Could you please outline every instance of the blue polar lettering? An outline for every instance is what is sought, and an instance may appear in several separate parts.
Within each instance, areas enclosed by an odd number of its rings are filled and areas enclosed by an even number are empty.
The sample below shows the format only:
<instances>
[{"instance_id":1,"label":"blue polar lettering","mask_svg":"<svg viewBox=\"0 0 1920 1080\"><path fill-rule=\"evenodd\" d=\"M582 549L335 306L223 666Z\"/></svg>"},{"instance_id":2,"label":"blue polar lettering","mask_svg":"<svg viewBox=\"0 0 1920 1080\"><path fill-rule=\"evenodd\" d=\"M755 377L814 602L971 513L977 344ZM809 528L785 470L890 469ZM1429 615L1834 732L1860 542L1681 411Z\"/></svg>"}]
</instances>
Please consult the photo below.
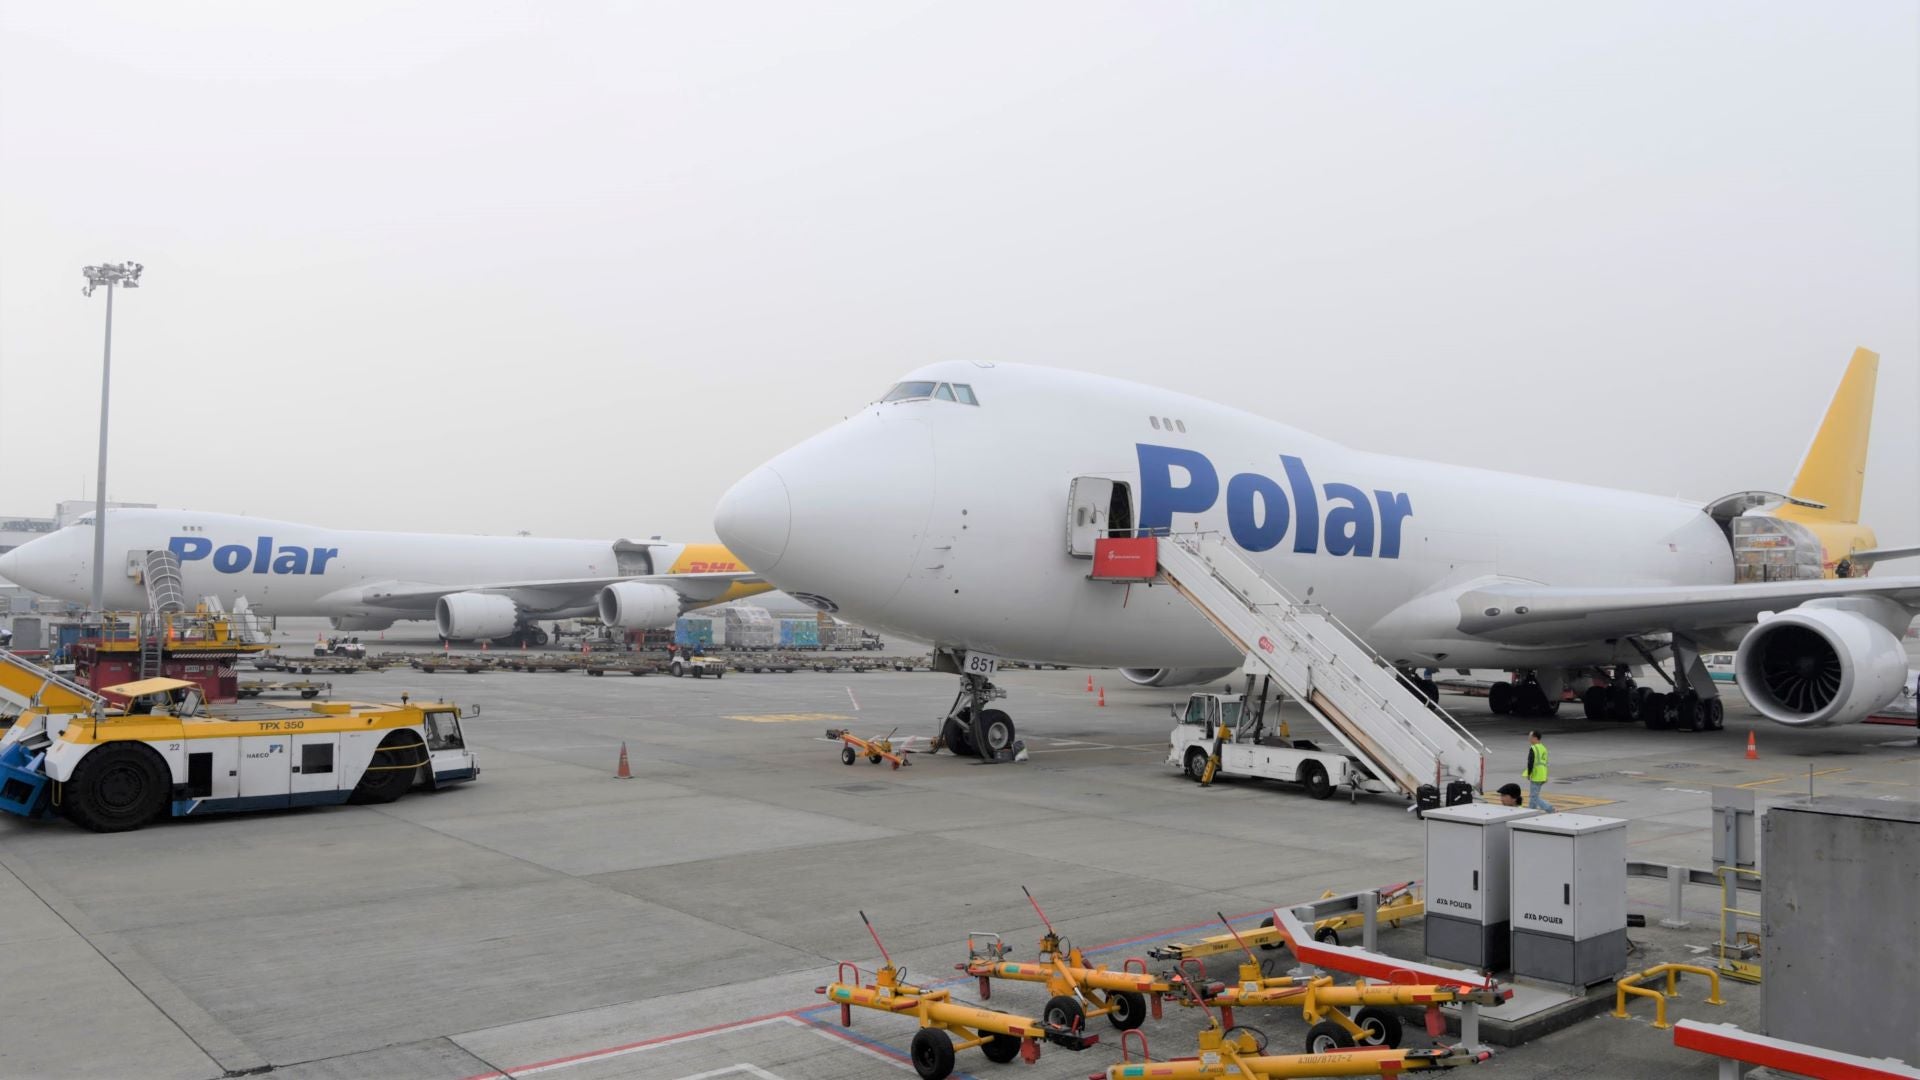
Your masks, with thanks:
<instances>
[{"instance_id":1,"label":"blue polar lettering","mask_svg":"<svg viewBox=\"0 0 1920 1080\"><path fill-rule=\"evenodd\" d=\"M1292 529L1294 553L1315 554L1323 545L1330 556L1374 557L1386 559L1400 558L1403 523L1413 514L1409 493L1376 489L1370 494L1355 485L1335 482L1316 486L1303 459L1290 455L1280 455L1287 485L1257 472L1236 473L1227 480L1225 496L1228 530L1234 542L1249 553L1273 550ZM1213 508L1220 496L1219 472L1205 455L1189 449L1136 443L1140 469L1140 528L1147 533L1170 530L1175 513L1199 515ZM1186 473L1184 482L1176 483L1175 467ZM1320 512L1323 494L1328 508L1323 520Z\"/></svg>"},{"instance_id":2,"label":"blue polar lettering","mask_svg":"<svg viewBox=\"0 0 1920 1080\"><path fill-rule=\"evenodd\" d=\"M1137 443L1141 477L1142 498L1141 531L1150 534L1170 529L1174 512L1200 513L1212 507L1219 495L1218 475L1212 464L1203 454L1182 448ZM1188 473L1187 483L1176 487L1172 477L1175 466Z\"/></svg>"},{"instance_id":3,"label":"blue polar lettering","mask_svg":"<svg viewBox=\"0 0 1920 1080\"><path fill-rule=\"evenodd\" d=\"M251 569L255 574L297 575L319 575L324 573L328 562L338 556L340 549L320 547L310 549L295 545L280 545L276 556L274 539L269 536L257 537L252 549L243 544L227 544L216 549L210 539L198 536L177 536L169 539L168 548L183 563L211 559L214 570L224 574L238 574Z\"/></svg>"}]
</instances>

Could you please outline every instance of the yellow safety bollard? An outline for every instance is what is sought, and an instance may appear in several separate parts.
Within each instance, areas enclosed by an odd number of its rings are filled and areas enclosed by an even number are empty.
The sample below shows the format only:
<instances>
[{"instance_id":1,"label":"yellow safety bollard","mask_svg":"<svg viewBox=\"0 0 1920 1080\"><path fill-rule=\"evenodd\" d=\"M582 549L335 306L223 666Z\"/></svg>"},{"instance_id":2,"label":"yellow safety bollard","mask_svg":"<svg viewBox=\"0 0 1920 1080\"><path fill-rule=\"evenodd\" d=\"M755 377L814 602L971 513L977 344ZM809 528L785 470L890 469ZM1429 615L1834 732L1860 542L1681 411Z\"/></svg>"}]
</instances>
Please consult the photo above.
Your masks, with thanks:
<instances>
[{"instance_id":1,"label":"yellow safety bollard","mask_svg":"<svg viewBox=\"0 0 1920 1080\"><path fill-rule=\"evenodd\" d=\"M1678 976L1683 972L1705 975L1710 979L1710 993L1705 1002L1715 1005L1725 1005L1720 993L1720 977L1716 971L1697 965L1668 963L1654 966L1620 979L1616 984L1616 1007L1612 1014L1617 1018L1627 1018L1626 1000L1628 995L1650 998L1656 1002L1656 1017L1653 1026L1660 1029L1671 1028L1666 1019L1666 1002L1668 998L1678 997ZM1666 992L1638 985L1640 981L1662 974L1666 976Z\"/></svg>"}]
</instances>

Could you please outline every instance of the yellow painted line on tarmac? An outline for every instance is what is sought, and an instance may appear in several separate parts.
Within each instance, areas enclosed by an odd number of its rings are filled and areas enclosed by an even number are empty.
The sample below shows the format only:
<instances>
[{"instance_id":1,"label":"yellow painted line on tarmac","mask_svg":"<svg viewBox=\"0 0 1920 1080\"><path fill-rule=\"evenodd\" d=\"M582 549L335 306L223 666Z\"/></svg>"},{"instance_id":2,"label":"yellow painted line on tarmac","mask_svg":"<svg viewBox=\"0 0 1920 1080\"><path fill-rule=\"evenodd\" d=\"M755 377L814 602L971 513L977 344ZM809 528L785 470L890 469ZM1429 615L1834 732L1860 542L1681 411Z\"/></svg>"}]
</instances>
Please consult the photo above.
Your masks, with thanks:
<instances>
[{"instance_id":1,"label":"yellow painted line on tarmac","mask_svg":"<svg viewBox=\"0 0 1920 1080\"><path fill-rule=\"evenodd\" d=\"M1795 774L1791 776L1778 776L1763 780L1755 781L1734 785L1738 788L1755 788L1769 785L1809 775L1816 777L1824 776L1851 771L1846 767L1837 767L1829 769L1815 771L1810 774Z\"/></svg>"},{"instance_id":2,"label":"yellow painted line on tarmac","mask_svg":"<svg viewBox=\"0 0 1920 1080\"><path fill-rule=\"evenodd\" d=\"M1542 798L1557 810L1573 808L1588 808L1612 804L1618 801L1613 799L1563 793L1543 793Z\"/></svg>"},{"instance_id":3,"label":"yellow painted line on tarmac","mask_svg":"<svg viewBox=\"0 0 1920 1080\"><path fill-rule=\"evenodd\" d=\"M853 717L841 714L818 712L809 713L788 713L728 715L723 718L744 722L769 724L839 721L851 721Z\"/></svg>"}]
</instances>

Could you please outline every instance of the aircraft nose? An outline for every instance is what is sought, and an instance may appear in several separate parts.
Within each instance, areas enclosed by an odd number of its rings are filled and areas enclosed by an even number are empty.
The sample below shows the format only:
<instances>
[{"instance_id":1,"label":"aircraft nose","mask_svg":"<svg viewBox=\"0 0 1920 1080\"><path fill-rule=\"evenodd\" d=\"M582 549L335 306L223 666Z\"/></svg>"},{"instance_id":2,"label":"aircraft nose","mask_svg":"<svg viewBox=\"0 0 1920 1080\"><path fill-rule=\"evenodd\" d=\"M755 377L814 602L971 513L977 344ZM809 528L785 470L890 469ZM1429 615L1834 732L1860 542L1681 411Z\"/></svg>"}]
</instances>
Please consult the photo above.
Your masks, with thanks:
<instances>
[{"instance_id":1,"label":"aircraft nose","mask_svg":"<svg viewBox=\"0 0 1920 1080\"><path fill-rule=\"evenodd\" d=\"M0 577L9 581L15 581L14 574L19 562L16 550L0 554Z\"/></svg>"},{"instance_id":2,"label":"aircraft nose","mask_svg":"<svg viewBox=\"0 0 1920 1080\"><path fill-rule=\"evenodd\" d=\"M716 533L723 543L758 573L771 573L785 554L791 522L791 502L786 482L772 467L762 465L737 482L723 496L716 511L715 523Z\"/></svg>"},{"instance_id":3,"label":"aircraft nose","mask_svg":"<svg viewBox=\"0 0 1920 1080\"><path fill-rule=\"evenodd\" d=\"M785 451L737 483L723 498L714 523L720 540L774 585L821 608L875 616L884 609L909 576L926 532L932 502L935 456L932 432L923 420L881 415L868 411Z\"/></svg>"}]
</instances>

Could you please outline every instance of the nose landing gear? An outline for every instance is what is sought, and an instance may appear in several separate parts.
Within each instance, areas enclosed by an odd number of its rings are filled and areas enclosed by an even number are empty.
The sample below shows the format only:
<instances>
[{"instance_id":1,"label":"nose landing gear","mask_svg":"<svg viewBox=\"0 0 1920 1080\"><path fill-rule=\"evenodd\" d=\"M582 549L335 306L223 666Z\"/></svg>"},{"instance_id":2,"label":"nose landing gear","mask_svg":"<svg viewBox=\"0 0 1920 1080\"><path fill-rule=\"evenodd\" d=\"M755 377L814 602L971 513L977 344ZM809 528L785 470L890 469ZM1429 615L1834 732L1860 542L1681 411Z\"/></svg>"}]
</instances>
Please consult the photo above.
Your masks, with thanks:
<instances>
[{"instance_id":1,"label":"nose landing gear","mask_svg":"<svg viewBox=\"0 0 1920 1080\"><path fill-rule=\"evenodd\" d=\"M936 749L943 746L957 754L974 754L987 763L1001 763L1019 760L1025 746L1017 740L1013 720L1005 711L989 707L991 702L1007 696L1007 692L991 682L988 675L960 672L961 686L942 723ZM953 662L953 653L943 650L936 654L936 670L960 671L960 665Z\"/></svg>"}]
</instances>

